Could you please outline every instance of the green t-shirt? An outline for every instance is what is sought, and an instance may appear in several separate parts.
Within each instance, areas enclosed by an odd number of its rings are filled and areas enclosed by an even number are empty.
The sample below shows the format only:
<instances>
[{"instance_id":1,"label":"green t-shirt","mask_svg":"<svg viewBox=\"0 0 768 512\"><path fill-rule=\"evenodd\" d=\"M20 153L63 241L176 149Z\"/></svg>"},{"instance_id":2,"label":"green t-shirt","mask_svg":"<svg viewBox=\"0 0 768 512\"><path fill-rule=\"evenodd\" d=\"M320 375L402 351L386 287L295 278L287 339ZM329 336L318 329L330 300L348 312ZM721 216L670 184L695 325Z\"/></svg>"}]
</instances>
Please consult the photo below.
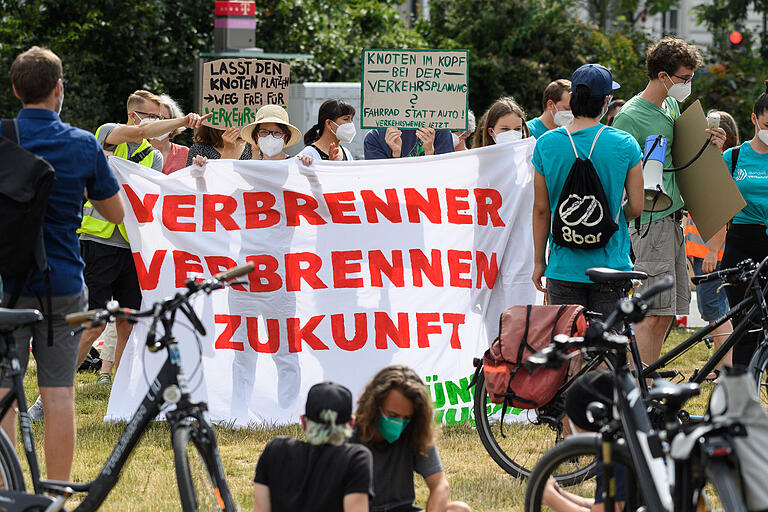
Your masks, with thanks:
<instances>
[{"instance_id":1,"label":"green t-shirt","mask_svg":"<svg viewBox=\"0 0 768 512\"><path fill-rule=\"evenodd\" d=\"M537 117L532 119L526 123L530 134L533 138L538 139L542 135L548 131L548 129L540 119Z\"/></svg>"},{"instance_id":2,"label":"green t-shirt","mask_svg":"<svg viewBox=\"0 0 768 512\"><path fill-rule=\"evenodd\" d=\"M676 100L670 97L666 97L664 109L638 95L630 99L621 109L616 116L612 125L614 127L627 132L635 138L641 148L644 148L646 138L651 135L661 135L666 138L667 143L664 168L673 168L671 152L674 135L674 121L680 114L680 109ZM652 214L654 220L660 219L682 208L683 202L676 180L676 173L666 172L663 176L663 186L673 201L671 207L665 211ZM641 219L641 224L647 224L651 219L651 213L643 212Z\"/></svg>"}]
</instances>

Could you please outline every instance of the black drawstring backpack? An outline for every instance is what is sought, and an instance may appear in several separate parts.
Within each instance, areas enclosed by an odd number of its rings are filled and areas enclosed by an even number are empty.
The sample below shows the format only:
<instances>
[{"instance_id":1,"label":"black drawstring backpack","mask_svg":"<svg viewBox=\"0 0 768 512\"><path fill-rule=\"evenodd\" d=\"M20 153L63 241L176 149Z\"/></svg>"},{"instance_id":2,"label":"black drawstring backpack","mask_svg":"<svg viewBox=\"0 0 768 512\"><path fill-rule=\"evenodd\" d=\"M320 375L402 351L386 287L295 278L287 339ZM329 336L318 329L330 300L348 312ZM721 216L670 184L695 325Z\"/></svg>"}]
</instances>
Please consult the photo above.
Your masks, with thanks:
<instances>
[{"instance_id":1,"label":"black drawstring backpack","mask_svg":"<svg viewBox=\"0 0 768 512\"><path fill-rule=\"evenodd\" d=\"M553 241L560 246L577 249L590 249L604 247L618 227L618 213L615 220L612 218L608 202L602 184L590 159L598 138L606 126L603 126L596 135L586 160L580 158L571 134L565 129L573 147L576 159L567 177L553 213L551 230Z\"/></svg>"}]
</instances>

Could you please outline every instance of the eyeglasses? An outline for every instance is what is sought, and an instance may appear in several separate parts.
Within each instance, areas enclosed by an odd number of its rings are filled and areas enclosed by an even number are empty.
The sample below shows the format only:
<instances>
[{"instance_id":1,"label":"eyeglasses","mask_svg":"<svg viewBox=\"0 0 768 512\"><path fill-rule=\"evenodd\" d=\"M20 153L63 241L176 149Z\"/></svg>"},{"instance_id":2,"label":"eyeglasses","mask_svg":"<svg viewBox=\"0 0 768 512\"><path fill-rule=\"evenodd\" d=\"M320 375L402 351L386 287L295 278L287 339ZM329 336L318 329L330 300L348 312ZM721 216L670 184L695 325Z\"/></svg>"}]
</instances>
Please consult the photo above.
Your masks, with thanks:
<instances>
[{"instance_id":1,"label":"eyeglasses","mask_svg":"<svg viewBox=\"0 0 768 512\"><path fill-rule=\"evenodd\" d=\"M689 77L682 77L675 74L669 74L668 72L668 76L673 76L682 80L683 80L683 84L687 84L691 82L694 77L694 76L693 72Z\"/></svg>"},{"instance_id":2,"label":"eyeglasses","mask_svg":"<svg viewBox=\"0 0 768 512\"><path fill-rule=\"evenodd\" d=\"M283 138L285 134L282 130L275 130L259 129L256 134L260 137L268 137L266 136L272 135L275 137L279 138Z\"/></svg>"},{"instance_id":3,"label":"eyeglasses","mask_svg":"<svg viewBox=\"0 0 768 512\"><path fill-rule=\"evenodd\" d=\"M133 111L138 115L156 120L166 120L165 116L158 114L139 111Z\"/></svg>"},{"instance_id":4,"label":"eyeglasses","mask_svg":"<svg viewBox=\"0 0 768 512\"><path fill-rule=\"evenodd\" d=\"M61 80L62 89L63 91L66 87L68 83L69 82L65 79L63 78L59 79Z\"/></svg>"}]
</instances>

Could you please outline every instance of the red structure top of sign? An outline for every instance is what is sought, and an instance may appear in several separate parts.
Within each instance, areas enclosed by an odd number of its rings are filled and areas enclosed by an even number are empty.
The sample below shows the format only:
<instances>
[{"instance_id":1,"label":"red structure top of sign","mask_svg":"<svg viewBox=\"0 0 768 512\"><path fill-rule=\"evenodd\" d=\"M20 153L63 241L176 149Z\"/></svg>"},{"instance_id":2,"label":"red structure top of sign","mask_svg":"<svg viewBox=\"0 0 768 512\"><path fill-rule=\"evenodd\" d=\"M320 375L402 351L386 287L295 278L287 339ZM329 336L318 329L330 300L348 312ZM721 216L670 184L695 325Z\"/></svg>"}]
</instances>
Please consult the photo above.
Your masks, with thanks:
<instances>
[{"instance_id":1,"label":"red structure top of sign","mask_svg":"<svg viewBox=\"0 0 768 512\"><path fill-rule=\"evenodd\" d=\"M255 16L255 1L215 1L215 16Z\"/></svg>"}]
</instances>

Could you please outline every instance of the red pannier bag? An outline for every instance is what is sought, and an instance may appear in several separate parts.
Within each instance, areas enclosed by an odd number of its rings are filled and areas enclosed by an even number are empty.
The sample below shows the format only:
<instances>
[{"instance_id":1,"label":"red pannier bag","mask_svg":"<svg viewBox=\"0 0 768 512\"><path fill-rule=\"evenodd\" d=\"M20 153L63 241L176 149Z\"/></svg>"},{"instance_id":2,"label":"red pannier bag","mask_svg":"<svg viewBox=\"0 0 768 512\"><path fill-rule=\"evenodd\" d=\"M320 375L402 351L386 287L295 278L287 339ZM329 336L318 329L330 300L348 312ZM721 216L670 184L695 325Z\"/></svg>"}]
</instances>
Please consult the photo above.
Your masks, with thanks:
<instances>
[{"instance_id":1,"label":"red pannier bag","mask_svg":"<svg viewBox=\"0 0 768 512\"><path fill-rule=\"evenodd\" d=\"M544 348L554 341L555 335L583 336L587 327L583 305L517 305L507 309L501 314L499 334L485 353L482 361L486 387L490 400L494 403L524 409L538 409L553 399L567 377L570 365L564 364L559 368L538 368L533 374L524 365L526 358Z\"/></svg>"}]
</instances>

